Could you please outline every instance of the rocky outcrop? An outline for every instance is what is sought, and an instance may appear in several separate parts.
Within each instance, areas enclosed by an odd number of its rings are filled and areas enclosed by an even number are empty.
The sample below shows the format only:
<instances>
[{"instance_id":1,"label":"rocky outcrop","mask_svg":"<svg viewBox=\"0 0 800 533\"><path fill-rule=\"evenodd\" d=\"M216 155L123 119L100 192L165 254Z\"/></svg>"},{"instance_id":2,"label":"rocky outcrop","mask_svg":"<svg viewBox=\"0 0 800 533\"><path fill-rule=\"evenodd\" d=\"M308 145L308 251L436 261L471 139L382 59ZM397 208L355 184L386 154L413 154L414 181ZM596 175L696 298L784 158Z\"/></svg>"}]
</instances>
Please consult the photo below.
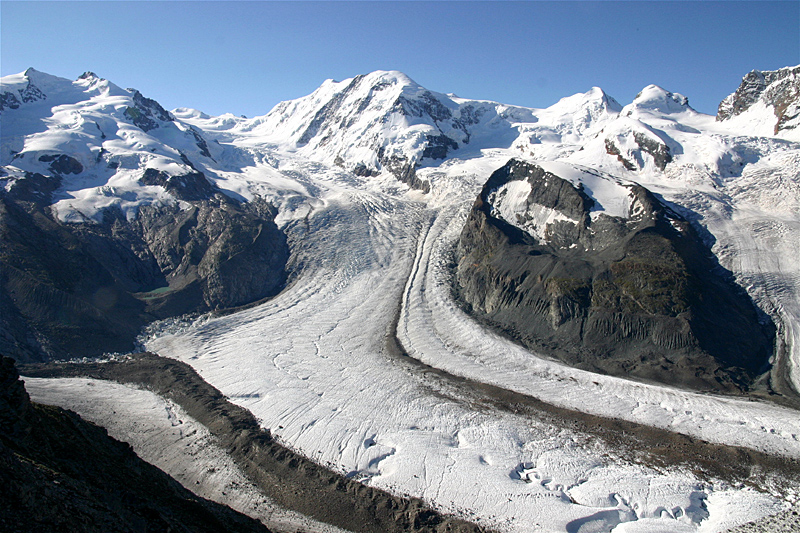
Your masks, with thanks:
<instances>
[{"instance_id":1,"label":"rocky outcrop","mask_svg":"<svg viewBox=\"0 0 800 533\"><path fill-rule=\"evenodd\" d=\"M39 161L50 163L50 169L55 175L72 174L80 174L84 170L80 162L72 157L65 154L52 154L50 155L43 155L39 157Z\"/></svg>"},{"instance_id":2,"label":"rocky outcrop","mask_svg":"<svg viewBox=\"0 0 800 533\"><path fill-rule=\"evenodd\" d=\"M34 69L30 68L25 71L28 82L25 87L18 89L16 93L9 91L3 91L0 95L0 112L6 109L18 109L24 103L29 103L46 99L46 95L36 86L30 78L37 73Z\"/></svg>"},{"instance_id":3,"label":"rocky outcrop","mask_svg":"<svg viewBox=\"0 0 800 533\"><path fill-rule=\"evenodd\" d=\"M101 223L61 224L51 215L52 194L59 186L61 177L29 173L0 190L0 307L0 348L22 361L99 355L105 352L132 350L136 333L149 321L175 315L236 307L271 296L283 286L288 250L285 237L274 225L274 210L265 202L238 203L225 196L198 171L175 177L149 168L142 173L142 183L162 186L176 198L173 204L142 206L136 219L129 222L120 210L107 209Z\"/></svg>"},{"instance_id":4,"label":"rocky outcrop","mask_svg":"<svg viewBox=\"0 0 800 533\"><path fill-rule=\"evenodd\" d=\"M9 91L5 91L0 94L0 112L6 109L18 109L21 105L19 100L15 94Z\"/></svg>"},{"instance_id":5,"label":"rocky outcrop","mask_svg":"<svg viewBox=\"0 0 800 533\"><path fill-rule=\"evenodd\" d=\"M11 358L0 356L0 530L10 533L40 531L64 532L125 531L269 532L263 525L222 505L197 497L157 468L141 460L127 444L111 439L105 430L83 420L72 412L31 402Z\"/></svg>"},{"instance_id":6,"label":"rocky outcrop","mask_svg":"<svg viewBox=\"0 0 800 533\"><path fill-rule=\"evenodd\" d=\"M579 368L704 390L741 391L747 389L756 377L767 369L774 341L774 326L759 314L744 292L720 274L720 268L691 225L642 186L630 184L630 215L626 218L605 215L589 216L594 201L579 187L533 164L513 160L490 177L474 205L457 246L456 289L460 299L477 316L531 347ZM495 208L498 188L516 180L529 182L531 191L526 201L532 210L551 209L553 222L538 230L541 239L523 230L525 220L517 224L502 219Z\"/></svg>"},{"instance_id":7,"label":"rocky outcrop","mask_svg":"<svg viewBox=\"0 0 800 533\"><path fill-rule=\"evenodd\" d=\"M744 113L753 107L757 102L761 102L764 106L772 108L776 119L773 133L777 135L780 131L797 128L800 123L800 66L783 68L776 71L763 71L753 70L744 77L738 89L719 104L717 120L722 121Z\"/></svg>"},{"instance_id":8,"label":"rocky outcrop","mask_svg":"<svg viewBox=\"0 0 800 533\"><path fill-rule=\"evenodd\" d=\"M124 115L133 122L133 124L146 132L155 129L159 127L159 121L165 122L172 121L171 115L159 104L155 100L145 97L138 91L134 89L127 89L132 92L132 97L134 105L126 108Z\"/></svg>"},{"instance_id":9,"label":"rocky outcrop","mask_svg":"<svg viewBox=\"0 0 800 533\"><path fill-rule=\"evenodd\" d=\"M606 154L615 155L626 170L635 171L644 169L646 165L645 155L650 156L655 167L662 171L666 169L667 164L673 161L672 152L666 143L655 135L648 135L642 132L629 131L621 134L610 135L604 139Z\"/></svg>"},{"instance_id":10,"label":"rocky outcrop","mask_svg":"<svg viewBox=\"0 0 800 533\"><path fill-rule=\"evenodd\" d=\"M383 169L387 170L395 176L400 181L415 189L421 190L425 193L430 192L430 183L419 179L416 173L417 164L404 156L393 154L387 156L384 149L380 148L377 152L378 160Z\"/></svg>"}]
</instances>

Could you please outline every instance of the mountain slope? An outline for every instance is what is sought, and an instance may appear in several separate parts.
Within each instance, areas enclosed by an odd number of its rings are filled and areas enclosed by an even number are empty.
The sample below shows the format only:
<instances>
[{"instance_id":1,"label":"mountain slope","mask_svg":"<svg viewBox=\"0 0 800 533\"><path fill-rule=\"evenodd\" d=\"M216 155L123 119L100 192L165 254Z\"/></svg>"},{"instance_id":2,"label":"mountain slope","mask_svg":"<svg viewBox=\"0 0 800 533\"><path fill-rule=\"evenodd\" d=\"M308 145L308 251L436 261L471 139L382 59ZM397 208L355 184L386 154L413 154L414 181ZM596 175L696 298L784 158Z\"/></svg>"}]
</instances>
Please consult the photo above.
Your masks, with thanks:
<instances>
[{"instance_id":1,"label":"mountain slope","mask_svg":"<svg viewBox=\"0 0 800 533\"><path fill-rule=\"evenodd\" d=\"M284 266L288 256L285 237L275 225L273 207L262 201L243 203L225 194L190 161L211 159L205 142L197 131L179 124L158 104L135 91L125 91L89 73L73 82L31 70L3 81L3 164L0 197L0 304L4 311L0 320L0 348L23 361L59 357L94 356L109 351L130 351L139 328L156 318L239 306L273 295L285 281Z\"/></svg>"},{"instance_id":2,"label":"mountain slope","mask_svg":"<svg viewBox=\"0 0 800 533\"><path fill-rule=\"evenodd\" d=\"M167 112L132 91L91 89L90 75L73 83L31 73L3 80L4 103L0 158L4 199L20 214L5 231L31 226L62 246L72 284L48 300L6 294L0 305L19 344L46 337L29 316L4 310L84 297L95 280L110 279L121 287L117 301L144 306L145 320L178 312L178 304L211 310L228 294L253 294L253 283L275 273L257 238L276 229L283 238L287 279L276 298L234 313L153 323L142 340L149 349L189 365L231 401L247 409L280 440L312 459L367 484L423 498L438 507L505 531L608 529L694 531L724 528L777 510L781 497L718 483L707 471L694 473L676 465L649 468L635 452L628 458L571 425L517 411L517 399L655 427L725 446L743 446L791 461L798 456L796 410L751 400L755 395L793 406L800 377L800 237L800 146L781 132L758 133L748 125L695 112L682 95L651 85L624 107L598 89L563 99L547 109L526 109L430 92L397 72L380 72L324 85L312 95L282 104L262 118L211 117L187 108ZM475 239L461 249L503 272L528 275L531 291L514 291L515 299L544 297L542 332L565 330L550 341L582 348L590 316L626 314L595 340L620 351L618 360L602 360L578 349L586 369L616 365L620 378L573 368L498 335L461 311L452 295L453 253L467 221ZM728 391L747 386L758 372L758 356L738 359L730 345L738 338L756 348L771 340L762 312L776 324L772 365L745 398L725 397L627 379L626 356L643 370L637 376L687 387ZM19 234L8 263L40 283L59 272ZM520 167L543 169L540 179L508 179L486 188L485 225L470 209L492 175L512 160ZM729 286L737 282L760 311L731 292L709 297L710 286ZM215 282L238 257L246 267L227 284ZM744 472L743 478L762 491L775 487ZM702 353L701 329L717 354ZM637 349L652 351L652 361L636 361ZM109 273L79 268L91 259ZM535 289L544 262L554 268ZM658 363L684 371L675 377ZM254 245L236 254L242 242Z\"/></svg>"},{"instance_id":3,"label":"mountain slope","mask_svg":"<svg viewBox=\"0 0 800 533\"><path fill-rule=\"evenodd\" d=\"M249 147L273 147L294 152L310 159L342 167L360 176L373 176L386 172L415 188L430 192L430 183L417 177L416 170L421 167L438 165L441 161L458 154L477 153L484 148L500 147L508 148L524 135L534 135L548 143L573 141L597 124L620 110L619 104L596 87L585 94L564 99L547 110L534 110L485 101L470 100L428 91L399 71L379 71L338 82L329 80L309 96L280 103L265 116L252 119L242 119L231 116L211 118L189 109L176 110L177 116L218 139Z\"/></svg>"}]
</instances>

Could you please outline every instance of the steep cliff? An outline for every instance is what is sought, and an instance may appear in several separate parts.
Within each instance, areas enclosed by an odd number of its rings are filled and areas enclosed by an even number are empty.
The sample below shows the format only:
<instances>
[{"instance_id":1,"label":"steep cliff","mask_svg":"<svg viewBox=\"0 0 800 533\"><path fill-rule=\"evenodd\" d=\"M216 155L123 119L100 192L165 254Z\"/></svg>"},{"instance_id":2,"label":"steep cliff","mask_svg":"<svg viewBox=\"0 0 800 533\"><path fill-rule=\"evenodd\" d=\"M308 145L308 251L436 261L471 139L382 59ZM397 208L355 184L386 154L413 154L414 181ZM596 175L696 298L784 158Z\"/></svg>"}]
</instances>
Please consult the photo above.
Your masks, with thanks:
<instances>
[{"instance_id":1,"label":"steep cliff","mask_svg":"<svg viewBox=\"0 0 800 533\"><path fill-rule=\"evenodd\" d=\"M800 66L787 67L774 71L762 71L754 70L744 76L740 85L735 92L724 99L719 105L717 117L717 121L725 121L741 115L757 117L764 117L760 120L771 124L773 128L771 134L778 135L782 133L790 134L797 141L795 134L800 123Z\"/></svg>"},{"instance_id":2,"label":"steep cliff","mask_svg":"<svg viewBox=\"0 0 800 533\"><path fill-rule=\"evenodd\" d=\"M0 309L0 347L22 362L63 357L98 355L108 351L130 351L139 328L150 321L168 316L234 307L262 299L277 292L282 285L288 252L285 236L275 227L273 209L263 201L239 203L224 196L198 172L173 178L148 169L142 176L142 182L159 183L174 197L174 203L142 207L136 219L128 220L120 210L106 209L100 223L61 223L52 214L52 191L58 187L61 176L24 173L0 191Z\"/></svg>"}]
</instances>

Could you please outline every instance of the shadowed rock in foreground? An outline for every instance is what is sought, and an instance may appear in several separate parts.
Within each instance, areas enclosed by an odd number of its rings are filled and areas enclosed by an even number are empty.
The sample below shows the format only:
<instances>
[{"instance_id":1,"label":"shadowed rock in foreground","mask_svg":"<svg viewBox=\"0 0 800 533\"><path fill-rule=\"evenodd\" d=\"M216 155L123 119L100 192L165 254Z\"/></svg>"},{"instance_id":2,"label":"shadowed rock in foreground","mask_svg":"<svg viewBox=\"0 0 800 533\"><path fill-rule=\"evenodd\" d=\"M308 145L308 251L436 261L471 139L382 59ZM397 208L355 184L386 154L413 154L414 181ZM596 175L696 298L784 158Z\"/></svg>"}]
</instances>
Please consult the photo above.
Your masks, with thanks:
<instances>
[{"instance_id":1,"label":"shadowed rock in foreground","mask_svg":"<svg viewBox=\"0 0 800 533\"><path fill-rule=\"evenodd\" d=\"M111 438L104 429L83 420L74 413L55 407L39 405L31 402L11 359L0 355L0 530L10 533L23 532L129 532L134 531L217 532L270 532L262 524L225 506L197 497L157 468L141 460L128 445Z\"/></svg>"},{"instance_id":2,"label":"shadowed rock in foreground","mask_svg":"<svg viewBox=\"0 0 800 533\"><path fill-rule=\"evenodd\" d=\"M277 505L349 531L367 533L414 532L449 533L478 533L485 530L464 520L436 512L418 498L403 498L345 477L288 449L272 439L269 431L264 429L250 412L230 402L216 389L207 383L187 364L148 353L133 354L124 360L105 363L71 364L50 363L23 366L24 375L40 377L61 377L80 376L111 380L142 386L180 405L187 414L207 428L253 482Z\"/></svg>"}]
</instances>

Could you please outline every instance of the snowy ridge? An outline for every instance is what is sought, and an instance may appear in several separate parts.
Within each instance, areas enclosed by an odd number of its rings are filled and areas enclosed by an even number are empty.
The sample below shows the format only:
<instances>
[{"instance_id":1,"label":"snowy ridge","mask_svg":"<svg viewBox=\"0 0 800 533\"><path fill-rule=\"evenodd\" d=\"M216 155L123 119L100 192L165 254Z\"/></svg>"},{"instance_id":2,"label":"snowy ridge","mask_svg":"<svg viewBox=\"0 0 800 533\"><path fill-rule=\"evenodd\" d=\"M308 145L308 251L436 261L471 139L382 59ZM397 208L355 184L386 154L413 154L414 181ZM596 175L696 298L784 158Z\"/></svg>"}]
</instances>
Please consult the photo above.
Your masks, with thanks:
<instances>
[{"instance_id":1,"label":"snowy ridge","mask_svg":"<svg viewBox=\"0 0 800 533\"><path fill-rule=\"evenodd\" d=\"M498 147L507 148L525 139L523 145L532 142L548 144L575 143L618 112L622 107L597 87L584 94L566 98L545 110L528 109L485 101L471 100L433 92L423 88L401 73L379 71L340 82L329 80L309 96L279 104L265 116L246 120L230 116L208 117L192 110L176 110L177 116L208 132L213 132L221 142L226 139L240 146L274 147L295 152L309 159L339 166L363 174L393 171L392 163L399 160L411 165L431 165L454 154L473 154L483 149Z\"/></svg>"},{"instance_id":2,"label":"snowy ridge","mask_svg":"<svg viewBox=\"0 0 800 533\"><path fill-rule=\"evenodd\" d=\"M79 173L62 172L55 207L61 221L100 220L104 209L120 207L131 219L142 204L175 201L161 186L140 184L143 169L155 168L177 177L195 168L227 195L245 201L261 196L278 207L277 223L288 233L298 271L294 284L264 305L157 335L147 341L147 349L187 362L232 401L252 411L283 443L344 473L399 494L408 493L502 531L717 531L775 512L798 494L771 494L705 481L679 468L652 469L626 461L588 435L512 413L482 410L481 397L422 371L390 348L393 331L406 353L453 376L489 383L579 411L645 424L723 444L744 446L781 456L800 458L800 425L796 411L764 403L704 395L581 372L541 358L485 330L460 310L448 292L450 252L468 211L490 174L513 157L528 160L583 189L596 203L592 215L631 216L628 184L641 183L707 230L714 252L764 312L780 323L779 335L792 381L800 389L800 148L787 131L756 129L746 113L762 113L757 106L726 121L693 111L684 96L650 85L625 108L597 88L565 99L546 109L528 109L433 93L398 72L378 72L340 82L328 81L309 96L280 104L265 116L251 119L178 108L163 120L150 104L138 107L158 127L146 130L125 112L137 106L132 93L89 77L73 82L30 72L2 79L0 94L14 94L20 105L2 108L2 186L8 187L26 171L53 174L52 163L39 158L66 154L81 165ZM530 211L524 182L514 182L496 207L503 218L542 240L556 213ZM412 170L430 192L414 191L396 179L398 169Z\"/></svg>"}]
</instances>

